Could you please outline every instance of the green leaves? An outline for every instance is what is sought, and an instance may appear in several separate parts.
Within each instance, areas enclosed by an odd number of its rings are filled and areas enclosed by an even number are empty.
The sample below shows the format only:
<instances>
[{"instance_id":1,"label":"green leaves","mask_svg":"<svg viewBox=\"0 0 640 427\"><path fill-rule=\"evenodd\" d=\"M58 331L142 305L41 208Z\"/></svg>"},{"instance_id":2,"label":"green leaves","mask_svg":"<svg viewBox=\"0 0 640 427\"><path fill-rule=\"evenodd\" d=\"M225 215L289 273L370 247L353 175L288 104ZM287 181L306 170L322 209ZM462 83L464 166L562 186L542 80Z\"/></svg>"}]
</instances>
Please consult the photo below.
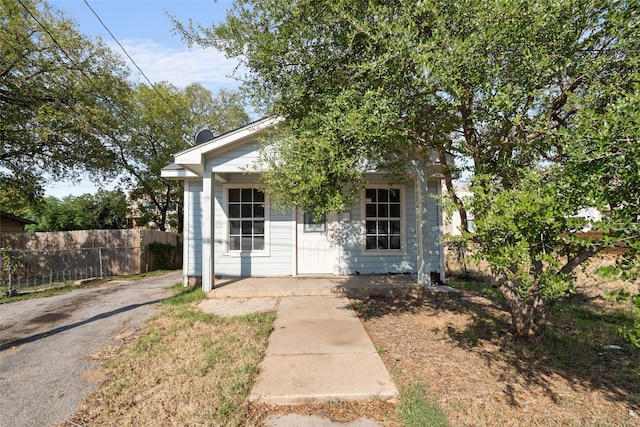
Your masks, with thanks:
<instances>
[{"instance_id":1,"label":"green leaves","mask_svg":"<svg viewBox=\"0 0 640 427\"><path fill-rule=\"evenodd\" d=\"M435 150L442 159L447 152L467 161L471 178L475 183L473 210L477 231L473 238L511 302L512 312L517 327L528 333L539 333L541 327L526 322L544 322L545 303L571 289L573 270L603 249L622 241L628 249L623 259L637 265L640 179L638 130L639 1L612 2L605 0L483 1L479 0L400 2L342 0L337 2L266 0L235 1L224 23L212 28L192 27L184 33L191 40L216 46L246 62L245 88L267 111L287 117L289 139L264 152L260 169L275 199L285 206L301 206L321 212L340 209L363 180L363 171L371 167L390 171L391 179L402 179L402 165L411 160L423 160ZM577 216L582 208L595 208L610 213L608 219L590 224ZM603 237L596 241L573 234L587 225L603 232ZM450 184L457 167L445 165L445 177Z\"/></svg>"},{"instance_id":2,"label":"green leaves","mask_svg":"<svg viewBox=\"0 0 640 427\"><path fill-rule=\"evenodd\" d=\"M110 146L111 132L121 118L121 101L129 89L127 81L128 71L121 60L100 42L94 42L79 33L72 22L51 10L47 5L30 1L1 0L0 7L0 110L3 119L0 128L0 182L4 189L21 182L20 190L33 195L40 192L45 174L58 178L72 178L85 171L90 171L98 178L115 174L114 160L115 155ZM33 179L20 180L26 166Z\"/></svg>"},{"instance_id":3,"label":"green leaves","mask_svg":"<svg viewBox=\"0 0 640 427\"><path fill-rule=\"evenodd\" d=\"M116 143L119 154L118 163L123 169L121 180L130 190L130 198L136 202L134 217L138 218L140 224L164 230L171 227L182 232L182 209L183 187L182 182L172 181L160 177L161 169L172 162L174 154L187 148L193 144L195 134L202 129L208 129L218 135L246 124L250 120L237 93L222 90L214 97L211 92L198 84L193 84L181 89L165 82L152 87L142 84L133 92L129 102L130 115L126 123L122 123L121 136Z\"/></svg>"},{"instance_id":4,"label":"green leaves","mask_svg":"<svg viewBox=\"0 0 640 427\"><path fill-rule=\"evenodd\" d=\"M52 197L46 198L41 207L28 216L38 223L26 226L28 232L50 231L88 230L93 229L121 229L130 227L126 196L122 191L117 190L111 191L99 190L95 195L85 194L77 197L69 196L60 200Z\"/></svg>"},{"instance_id":5,"label":"green leaves","mask_svg":"<svg viewBox=\"0 0 640 427\"><path fill-rule=\"evenodd\" d=\"M640 348L640 294L635 296L621 288L620 290L607 292L606 295L608 300L616 302L630 302L635 313L635 317L633 325L624 325L618 329L618 332L634 346Z\"/></svg>"}]
</instances>

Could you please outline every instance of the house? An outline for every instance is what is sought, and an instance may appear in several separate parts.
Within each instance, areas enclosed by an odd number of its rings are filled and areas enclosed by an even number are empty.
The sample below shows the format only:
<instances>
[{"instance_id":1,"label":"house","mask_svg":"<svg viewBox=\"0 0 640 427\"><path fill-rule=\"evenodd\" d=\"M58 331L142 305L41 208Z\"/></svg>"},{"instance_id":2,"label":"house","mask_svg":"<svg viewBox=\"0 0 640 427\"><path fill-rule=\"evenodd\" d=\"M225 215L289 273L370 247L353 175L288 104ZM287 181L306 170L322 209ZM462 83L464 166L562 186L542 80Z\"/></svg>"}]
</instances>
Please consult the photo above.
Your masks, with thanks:
<instances>
[{"instance_id":1,"label":"house","mask_svg":"<svg viewBox=\"0 0 640 427\"><path fill-rule=\"evenodd\" d=\"M607 211L601 211L596 208L591 207L580 209L577 213L571 217L583 220L586 224L581 231L586 232L591 231L593 223L600 221L607 215ZM444 218L444 231L445 235L458 236L462 235L462 223L460 215L458 211L454 210L450 218ZM467 181L454 182L454 190L457 196L462 199L466 206L470 205L473 195L470 189L471 182ZM467 208L467 224L469 231L473 232L475 229L475 221L473 211Z\"/></svg>"},{"instance_id":2,"label":"house","mask_svg":"<svg viewBox=\"0 0 640 427\"><path fill-rule=\"evenodd\" d=\"M24 233L24 226L31 224L36 224L36 222L6 212L0 211L0 233Z\"/></svg>"},{"instance_id":3,"label":"house","mask_svg":"<svg viewBox=\"0 0 640 427\"><path fill-rule=\"evenodd\" d=\"M211 291L216 276L233 277L265 277L311 275L338 275L396 273L416 274L419 282L425 286L444 280L444 253L442 243L442 211L435 196L441 194L441 178L439 162L415 162L406 166L412 180L402 185L389 185L382 171L367 173L368 181L357 202L343 211L330 215L323 221L316 221L300 209L284 211L270 204L268 195L259 181L259 172L250 173L267 131L275 131L282 118L269 117L195 145L174 155L174 163L162 169L162 177L184 181L184 283L196 283L201 280L204 291Z\"/></svg>"}]
</instances>

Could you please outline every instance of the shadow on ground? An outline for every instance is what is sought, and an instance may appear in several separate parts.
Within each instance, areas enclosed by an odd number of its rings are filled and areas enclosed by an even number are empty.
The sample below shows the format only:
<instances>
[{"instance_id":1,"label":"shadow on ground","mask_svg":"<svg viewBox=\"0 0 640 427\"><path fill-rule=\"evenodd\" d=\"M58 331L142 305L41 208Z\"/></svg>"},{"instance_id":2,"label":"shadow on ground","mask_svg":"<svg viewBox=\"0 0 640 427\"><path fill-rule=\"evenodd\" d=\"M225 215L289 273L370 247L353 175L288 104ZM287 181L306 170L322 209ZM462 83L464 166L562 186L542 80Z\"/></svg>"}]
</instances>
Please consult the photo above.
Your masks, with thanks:
<instances>
[{"instance_id":1,"label":"shadow on ground","mask_svg":"<svg viewBox=\"0 0 640 427\"><path fill-rule=\"evenodd\" d=\"M354 307L363 320L409 313L419 314L427 317L447 313L459 314L472 318L464 327L447 326L446 335L461 348L480 355L489 366L499 361L513 367L513 371L500 373L499 380L507 383L541 387L553 402L559 399L547 380L552 375L560 375L573 384L579 383L591 389L603 391L609 400L628 403L631 407L640 407L640 351L625 345L615 329L629 319L621 312L603 310L595 301L579 294L554 305L551 309L549 324L544 336L533 342L520 340L513 336L508 312L499 300L488 298L479 291L463 291L456 293L437 293L418 298L375 296L353 300ZM513 387L507 387L505 391L507 399L513 406L518 406ZM621 345L622 349L613 350L605 347L612 344ZM499 351L487 350L498 347Z\"/></svg>"}]
</instances>

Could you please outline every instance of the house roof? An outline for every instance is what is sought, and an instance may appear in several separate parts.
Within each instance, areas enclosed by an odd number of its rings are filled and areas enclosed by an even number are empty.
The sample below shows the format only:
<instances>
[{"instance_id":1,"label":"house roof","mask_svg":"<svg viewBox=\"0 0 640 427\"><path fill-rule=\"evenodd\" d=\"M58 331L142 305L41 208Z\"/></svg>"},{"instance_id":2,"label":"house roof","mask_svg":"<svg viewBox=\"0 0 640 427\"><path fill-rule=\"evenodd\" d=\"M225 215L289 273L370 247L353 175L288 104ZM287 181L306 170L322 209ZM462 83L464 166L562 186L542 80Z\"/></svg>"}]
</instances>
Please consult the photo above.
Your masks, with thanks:
<instances>
[{"instance_id":1,"label":"house roof","mask_svg":"<svg viewBox=\"0 0 640 427\"><path fill-rule=\"evenodd\" d=\"M167 178L181 179L202 177L204 173L205 161L207 156L210 156L218 151L224 150L235 144L241 144L250 140L258 134L266 129L274 126L283 121L284 117L272 117L274 116L260 119L242 127L223 134L215 138L205 142L188 148L174 155L174 163L163 168L161 172L161 176Z\"/></svg>"},{"instance_id":2,"label":"house roof","mask_svg":"<svg viewBox=\"0 0 640 427\"><path fill-rule=\"evenodd\" d=\"M199 144L195 145L175 154L173 163L162 168L161 177L180 180L189 179L197 179L203 177L206 159L230 149L248 142L254 141L256 136L266 129L274 127L285 120L280 116L272 116L263 118ZM427 162L427 171L428 177L433 179L442 178L442 165L440 165L438 153L433 150L429 154ZM453 164L453 156L447 152L448 163Z\"/></svg>"},{"instance_id":3,"label":"house roof","mask_svg":"<svg viewBox=\"0 0 640 427\"><path fill-rule=\"evenodd\" d=\"M12 220L26 224L36 224L36 222L25 218L21 217L2 211L0 211L0 217L3 219L8 219Z\"/></svg>"}]
</instances>

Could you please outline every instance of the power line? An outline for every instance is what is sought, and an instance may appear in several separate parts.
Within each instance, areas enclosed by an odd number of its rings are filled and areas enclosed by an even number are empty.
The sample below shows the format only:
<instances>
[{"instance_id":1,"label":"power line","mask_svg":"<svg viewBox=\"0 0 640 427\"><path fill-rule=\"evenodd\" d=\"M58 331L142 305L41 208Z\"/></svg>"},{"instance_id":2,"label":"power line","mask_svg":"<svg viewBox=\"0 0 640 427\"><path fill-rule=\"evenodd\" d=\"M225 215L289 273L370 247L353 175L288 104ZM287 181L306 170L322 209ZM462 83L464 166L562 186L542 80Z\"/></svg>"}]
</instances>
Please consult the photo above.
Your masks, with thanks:
<instances>
[{"instance_id":1,"label":"power line","mask_svg":"<svg viewBox=\"0 0 640 427\"><path fill-rule=\"evenodd\" d=\"M126 50L116 37L89 3L88 0L84 0L84 2L101 24L104 28L118 45L131 62L137 69L144 78L154 90L158 95L173 112L177 114L173 107L169 102L160 92L156 86L151 81Z\"/></svg>"},{"instance_id":2,"label":"power line","mask_svg":"<svg viewBox=\"0 0 640 427\"><path fill-rule=\"evenodd\" d=\"M71 57L61 45L49 30L31 11L21 0L17 1L34 20L48 35L54 43L61 51L64 55L72 64L77 65L75 61ZM78 66L78 69L83 76L93 85L95 89L99 89L95 85L91 79L85 72L83 68Z\"/></svg>"}]
</instances>

